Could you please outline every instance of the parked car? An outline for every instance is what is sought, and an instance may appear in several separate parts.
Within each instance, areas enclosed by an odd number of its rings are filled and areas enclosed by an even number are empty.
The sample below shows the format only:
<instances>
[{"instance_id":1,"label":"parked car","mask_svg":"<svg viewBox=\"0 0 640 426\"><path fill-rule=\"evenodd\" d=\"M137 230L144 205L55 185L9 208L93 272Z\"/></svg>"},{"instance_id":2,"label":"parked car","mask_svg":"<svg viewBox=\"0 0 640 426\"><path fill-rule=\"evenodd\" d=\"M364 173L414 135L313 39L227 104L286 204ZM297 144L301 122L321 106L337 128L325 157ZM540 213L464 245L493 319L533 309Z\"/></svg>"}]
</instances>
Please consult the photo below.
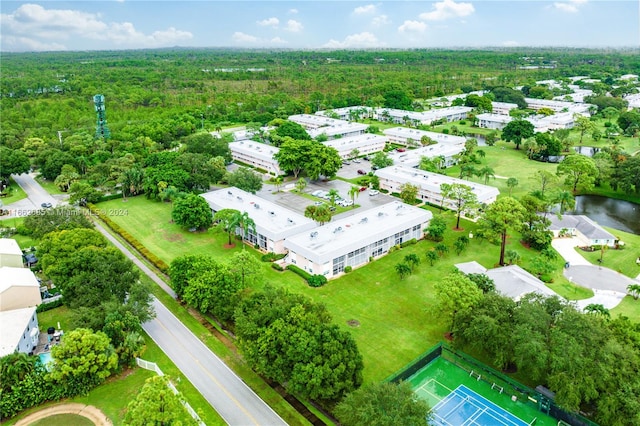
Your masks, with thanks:
<instances>
[{"instance_id":1,"label":"parked car","mask_svg":"<svg viewBox=\"0 0 640 426\"><path fill-rule=\"evenodd\" d=\"M52 203L48 202L43 202L45 203L41 203L41 207L44 208L52 208Z\"/></svg>"},{"instance_id":2,"label":"parked car","mask_svg":"<svg viewBox=\"0 0 640 426\"><path fill-rule=\"evenodd\" d=\"M407 150L404 148L397 148L397 152L404 152Z\"/></svg>"},{"instance_id":3,"label":"parked car","mask_svg":"<svg viewBox=\"0 0 640 426\"><path fill-rule=\"evenodd\" d=\"M325 192L322 190L317 190L313 192L312 193L311 195L318 197L323 193Z\"/></svg>"},{"instance_id":4,"label":"parked car","mask_svg":"<svg viewBox=\"0 0 640 426\"><path fill-rule=\"evenodd\" d=\"M360 169L356 171L358 172L357 173L360 175L366 175L366 172L364 170Z\"/></svg>"},{"instance_id":5,"label":"parked car","mask_svg":"<svg viewBox=\"0 0 640 426\"><path fill-rule=\"evenodd\" d=\"M373 189L369 191L369 195L372 196L378 195L380 191Z\"/></svg>"},{"instance_id":6,"label":"parked car","mask_svg":"<svg viewBox=\"0 0 640 426\"><path fill-rule=\"evenodd\" d=\"M349 165L352 163L349 161L345 160L341 163L344 165Z\"/></svg>"},{"instance_id":7,"label":"parked car","mask_svg":"<svg viewBox=\"0 0 640 426\"><path fill-rule=\"evenodd\" d=\"M361 160L357 159L355 159L354 158L353 163L361 163Z\"/></svg>"},{"instance_id":8,"label":"parked car","mask_svg":"<svg viewBox=\"0 0 640 426\"><path fill-rule=\"evenodd\" d=\"M367 187L362 187L358 190L361 192L366 191Z\"/></svg>"},{"instance_id":9,"label":"parked car","mask_svg":"<svg viewBox=\"0 0 640 426\"><path fill-rule=\"evenodd\" d=\"M28 266L35 265L38 261L38 260L35 254L31 253L28 253L24 255L24 264L25 262Z\"/></svg>"}]
</instances>

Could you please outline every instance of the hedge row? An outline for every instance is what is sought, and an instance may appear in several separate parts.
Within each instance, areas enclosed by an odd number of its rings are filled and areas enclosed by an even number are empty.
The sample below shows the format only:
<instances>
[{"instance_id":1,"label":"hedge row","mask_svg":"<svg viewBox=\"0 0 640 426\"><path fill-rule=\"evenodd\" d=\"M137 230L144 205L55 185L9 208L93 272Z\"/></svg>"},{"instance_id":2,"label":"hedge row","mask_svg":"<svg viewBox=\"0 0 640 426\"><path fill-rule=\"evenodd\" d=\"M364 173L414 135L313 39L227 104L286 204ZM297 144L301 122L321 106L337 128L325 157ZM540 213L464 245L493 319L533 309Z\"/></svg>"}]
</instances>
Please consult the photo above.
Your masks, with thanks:
<instances>
[{"instance_id":1,"label":"hedge row","mask_svg":"<svg viewBox=\"0 0 640 426\"><path fill-rule=\"evenodd\" d=\"M61 298L49 303L40 304L36 309L37 314L38 313L47 311L61 306L64 304L62 298Z\"/></svg>"},{"instance_id":2,"label":"hedge row","mask_svg":"<svg viewBox=\"0 0 640 426\"><path fill-rule=\"evenodd\" d=\"M323 275L318 274L312 275L300 268L295 265L290 264L285 268L295 273L307 281L308 284L313 287L320 287L327 283L327 278Z\"/></svg>"},{"instance_id":3,"label":"hedge row","mask_svg":"<svg viewBox=\"0 0 640 426\"><path fill-rule=\"evenodd\" d=\"M280 264L276 263L272 263L271 266L274 269L278 271L284 271L284 269Z\"/></svg>"},{"instance_id":4,"label":"hedge row","mask_svg":"<svg viewBox=\"0 0 640 426\"><path fill-rule=\"evenodd\" d=\"M169 270L169 265L152 253L134 237L107 216L102 213L95 205L89 203L87 206L92 213L98 217L113 231L118 234L123 238L147 260L165 274L168 274Z\"/></svg>"},{"instance_id":5,"label":"hedge row","mask_svg":"<svg viewBox=\"0 0 640 426\"><path fill-rule=\"evenodd\" d=\"M277 254L273 252L268 252L270 253L263 254L260 259L264 262L271 262L283 259L286 255L287 254L283 253Z\"/></svg>"},{"instance_id":6,"label":"hedge row","mask_svg":"<svg viewBox=\"0 0 640 426\"><path fill-rule=\"evenodd\" d=\"M291 271L295 273L304 279L308 282L312 275L300 268L295 265L291 264L290 264L288 265L287 265L286 269Z\"/></svg>"}]
</instances>

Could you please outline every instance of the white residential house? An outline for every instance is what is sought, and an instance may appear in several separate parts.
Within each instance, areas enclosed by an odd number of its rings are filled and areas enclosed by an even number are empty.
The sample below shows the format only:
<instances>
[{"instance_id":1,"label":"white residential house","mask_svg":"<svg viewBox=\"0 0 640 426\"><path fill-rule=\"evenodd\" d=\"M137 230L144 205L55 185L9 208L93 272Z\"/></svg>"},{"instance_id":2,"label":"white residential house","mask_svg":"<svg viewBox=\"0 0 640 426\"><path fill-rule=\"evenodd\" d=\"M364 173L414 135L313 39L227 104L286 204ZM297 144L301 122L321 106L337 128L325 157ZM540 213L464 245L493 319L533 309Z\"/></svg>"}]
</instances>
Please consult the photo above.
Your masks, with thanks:
<instances>
[{"instance_id":1,"label":"white residential house","mask_svg":"<svg viewBox=\"0 0 640 426\"><path fill-rule=\"evenodd\" d=\"M477 122L478 127L483 128L498 130L502 130L507 124L513 120L513 116L491 113L483 113L476 116Z\"/></svg>"},{"instance_id":2,"label":"white residential house","mask_svg":"<svg viewBox=\"0 0 640 426\"><path fill-rule=\"evenodd\" d=\"M369 126L367 124L352 122L342 122L337 124L310 129L306 132L314 139L321 135L325 135L329 141L330 140L361 135L365 133Z\"/></svg>"},{"instance_id":3,"label":"white residential house","mask_svg":"<svg viewBox=\"0 0 640 426\"><path fill-rule=\"evenodd\" d=\"M519 108L518 107L518 105L514 103L498 102L492 102L493 114L503 115L507 115L508 116L511 110Z\"/></svg>"},{"instance_id":4,"label":"white residential house","mask_svg":"<svg viewBox=\"0 0 640 426\"><path fill-rule=\"evenodd\" d=\"M23 259L23 254L16 240L12 239L4 238L0 238L0 267L6 266L11 267L21 268L24 266Z\"/></svg>"},{"instance_id":5,"label":"white residential house","mask_svg":"<svg viewBox=\"0 0 640 426\"><path fill-rule=\"evenodd\" d=\"M285 260L289 263L294 264L312 274L320 274L330 278L341 275L347 266L354 268L368 263L370 259L385 255L391 247L413 239L423 239L425 229L432 216L431 212L396 201L328 223L287 238L283 243L289 252Z\"/></svg>"},{"instance_id":6,"label":"white residential house","mask_svg":"<svg viewBox=\"0 0 640 426\"><path fill-rule=\"evenodd\" d=\"M248 213L249 217L255 222L256 230L245 235L244 239L253 245L257 245L264 251L279 253L285 253L284 240L290 236L309 230L317 226L314 221L279 205L237 188L232 187L200 194L208 203L214 213L223 209L232 209ZM242 234L239 228L236 233Z\"/></svg>"},{"instance_id":7,"label":"white residential house","mask_svg":"<svg viewBox=\"0 0 640 426\"><path fill-rule=\"evenodd\" d=\"M249 140L244 140L229 143L231 154L233 159L256 168L262 169L274 175L279 175L283 173L274 157L279 151L278 147Z\"/></svg>"},{"instance_id":8,"label":"white residential house","mask_svg":"<svg viewBox=\"0 0 640 426\"><path fill-rule=\"evenodd\" d=\"M511 265L491 269L487 269L475 261L454 265L461 271L466 274L484 274L494 281L497 292L518 302L524 295L531 293L539 294L548 297L558 295L546 286L542 281L517 265Z\"/></svg>"},{"instance_id":9,"label":"white residential house","mask_svg":"<svg viewBox=\"0 0 640 426\"><path fill-rule=\"evenodd\" d=\"M384 150L388 138L384 136L372 134L362 134L359 135L330 140L322 143L325 145L336 149L341 158L346 159L350 158L353 150L357 149L359 153L359 156L372 154Z\"/></svg>"},{"instance_id":10,"label":"white residential house","mask_svg":"<svg viewBox=\"0 0 640 426\"><path fill-rule=\"evenodd\" d=\"M550 215L546 217L552 222L548 230L553 231L554 237L569 236L577 237L581 241L584 246L605 245L612 247L616 244L618 240L614 235L607 231L585 215L568 215L566 214L559 218L555 215Z\"/></svg>"},{"instance_id":11,"label":"white residential house","mask_svg":"<svg viewBox=\"0 0 640 426\"><path fill-rule=\"evenodd\" d=\"M448 208L455 209L455 205L449 200L443 200L440 187L442 183L451 184L463 184L469 186L477 197L479 203L488 205L494 202L499 194L499 190L494 187L421 170L407 167L394 165L376 171L375 173L378 177L380 182L380 188L392 192L399 193L403 184L408 183L418 187L418 198L425 202L439 206L443 204Z\"/></svg>"},{"instance_id":12,"label":"white residential house","mask_svg":"<svg viewBox=\"0 0 640 426\"><path fill-rule=\"evenodd\" d=\"M464 145L458 144L445 144L437 143L437 144L425 146L415 149L410 149L404 152L399 152L395 151L389 153L389 157L393 160L395 166L413 167L417 167L423 157L430 158L442 157L444 161L441 167L445 168L457 164L456 156L465 150Z\"/></svg>"},{"instance_id":13,"label":"white residential house","mask_svg":"<svg viewBox=\"0 0 640 426\"><path fill-rule=\"evenodd\" d=\"M406 146L420 146L422 137L425 136L434 141L440 144L456 145L460 145L464 146L466 140L463 136L458 136L404 127L395 127L383 130L383 132L390 142Z\"/></svg>"},{"instance_id":14,"label":"white residential house","mask_svg":"<svg viewBox=\"0 0 640 426\"><path fill-rule=\"evenodd\" d=\"M0 311L0 325L2 332L0 332L0 357L18 352L32 355L38 343L39 335L38 321L35 307L26 307L5 311Z\"/></svg>"}]
</instances>

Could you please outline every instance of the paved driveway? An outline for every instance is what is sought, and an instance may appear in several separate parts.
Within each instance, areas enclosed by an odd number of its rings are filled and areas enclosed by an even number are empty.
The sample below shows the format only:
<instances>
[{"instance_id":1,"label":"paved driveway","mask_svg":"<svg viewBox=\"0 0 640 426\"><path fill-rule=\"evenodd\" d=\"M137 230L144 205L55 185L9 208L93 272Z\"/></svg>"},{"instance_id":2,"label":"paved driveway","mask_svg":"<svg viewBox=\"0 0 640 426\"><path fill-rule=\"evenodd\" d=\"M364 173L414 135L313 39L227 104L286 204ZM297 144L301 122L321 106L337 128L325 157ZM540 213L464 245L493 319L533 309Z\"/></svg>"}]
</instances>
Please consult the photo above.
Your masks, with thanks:
<instances>
[{"instance_id":1,"label":"paved driveway","mask_svg":"<svg viewBox=\"0 0 640 426\"><path fill-rule=\"evenodd\" d=\"M558 238L552 240L552 247L557 250L564 259L569 262L571 266L584 265L592 265L573 248L583 244L576 238Z\"/></svg>"}]
</instances>

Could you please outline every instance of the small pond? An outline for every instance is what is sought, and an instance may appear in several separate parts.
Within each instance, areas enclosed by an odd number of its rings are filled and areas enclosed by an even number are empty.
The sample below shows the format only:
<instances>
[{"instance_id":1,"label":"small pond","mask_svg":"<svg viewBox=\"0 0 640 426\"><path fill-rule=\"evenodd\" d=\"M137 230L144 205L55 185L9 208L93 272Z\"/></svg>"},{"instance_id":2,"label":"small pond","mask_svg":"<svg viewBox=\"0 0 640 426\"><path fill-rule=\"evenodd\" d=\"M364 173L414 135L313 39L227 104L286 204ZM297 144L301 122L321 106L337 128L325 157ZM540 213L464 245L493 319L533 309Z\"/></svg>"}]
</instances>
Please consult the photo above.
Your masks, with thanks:
<instances>
[{"instance_id":1,"label":"small pond","mask_svg":"<svg viewBox=\"0 0 640 426\"><path fill-rule=\"evenodd\" d=\"M596 222L600 225L605 226L640 235L640 204L636 204L628 201L612 199L607 197L592 195L581 195L575 197L576 203L574 211L567 213L585 215Z\"/></svg>"}]
</instances>

